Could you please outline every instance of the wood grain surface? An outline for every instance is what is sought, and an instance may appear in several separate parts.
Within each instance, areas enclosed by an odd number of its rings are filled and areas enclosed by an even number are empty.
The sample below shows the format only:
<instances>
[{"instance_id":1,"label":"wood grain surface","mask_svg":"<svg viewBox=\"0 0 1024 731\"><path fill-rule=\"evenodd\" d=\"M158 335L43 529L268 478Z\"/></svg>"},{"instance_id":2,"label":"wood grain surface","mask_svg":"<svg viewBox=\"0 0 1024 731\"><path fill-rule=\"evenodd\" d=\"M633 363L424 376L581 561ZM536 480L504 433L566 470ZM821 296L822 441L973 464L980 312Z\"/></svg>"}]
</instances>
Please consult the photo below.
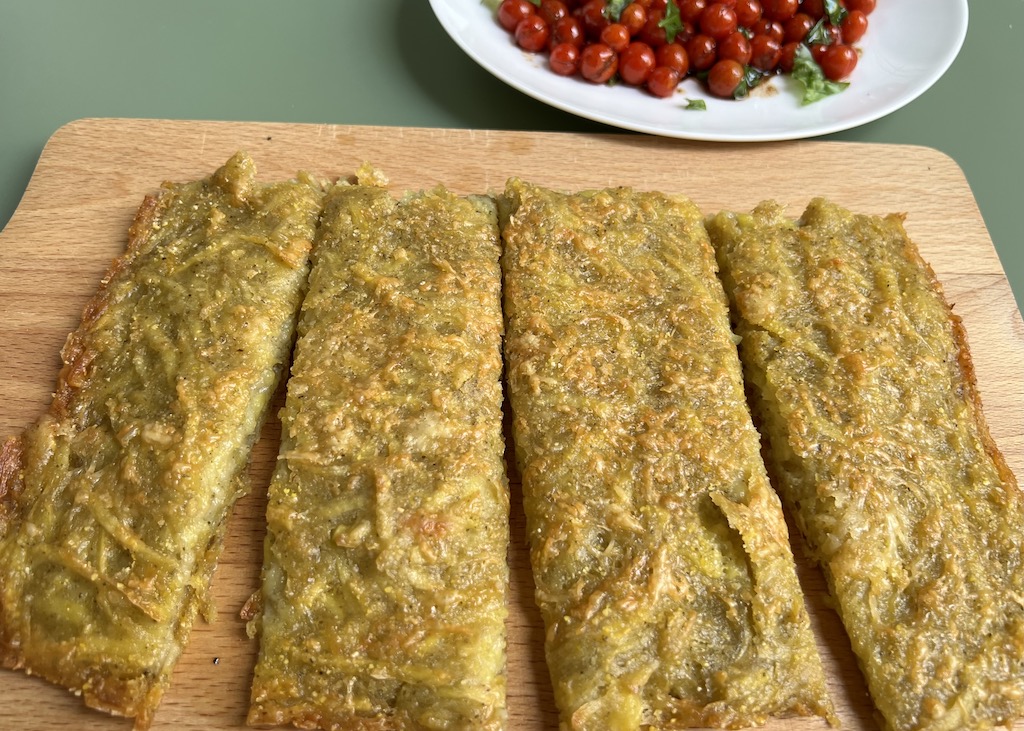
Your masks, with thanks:
<instances>
[{"instance_id":1,"label":"wood grain surface","mask_svg":"<svg viewBox=\"0 0 1024 731\"><path fill-rule=\"evenodd\" d=\"M767 197L785 202L794 216L817 194L862 213L905 212L907 230L936 271L948 298L966 324L990 430L1017 476L1024 474L1024 324L965 178L954 161L928 148L817 142L734 145L706 144L631 135L597 135L284 124L95 119L76 121L58 130L46 145L24 197L0 239L0 437L15 434L36 419L48 405L60 363L59 350L113 257L123 249L129 224L143 196L164 181L204 177L240 148L255 156L262 180L289 178L302 168L330 178L347 177L365 160L388 173L394 193L442 184L460 193L499 191L510 175L566 190L624 185L688 195L708 213L723 209L746 210ZM251 461L251 491L236 507L212 589L220 615L211 625L199 621L155 720L154 729L233 729L243 727L257 644L247 639L238 612L259 581L266 488L278 445L279 423L271 417ZM554 731L558 723L543 658L543 629L533 602L523 517L513 480L508 678L511 730ZM799 541L794 541L800 576L844 729L877 729L863 683L836 615L828 608L821 573L802 559ZM132 722L89 710L68 692L21 673L0 670L0 729L129 729ZM821 719L777 719L767 729L826 729Z\"/></svg>"}]
</instances>

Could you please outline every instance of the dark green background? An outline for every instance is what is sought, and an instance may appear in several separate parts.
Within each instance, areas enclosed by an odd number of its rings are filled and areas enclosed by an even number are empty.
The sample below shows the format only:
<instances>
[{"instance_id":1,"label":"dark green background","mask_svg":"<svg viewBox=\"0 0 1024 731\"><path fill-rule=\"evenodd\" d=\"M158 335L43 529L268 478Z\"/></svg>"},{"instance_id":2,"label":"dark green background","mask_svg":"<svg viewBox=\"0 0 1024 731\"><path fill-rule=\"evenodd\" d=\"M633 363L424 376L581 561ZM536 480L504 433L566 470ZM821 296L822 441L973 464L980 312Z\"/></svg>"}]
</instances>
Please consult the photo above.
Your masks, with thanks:
<instances>
[{"instance_id":1,"label":"dark green background","mask_svg":"<svg viewBox=\"0 0 1024 731\"><path fill-rule=\"evenodd\" d=\"M62 124L81 117L129 117L301 122L570 131L609 131L603 126L554 110L513 90L474 65L444 34L425 0L181 0L157 2L146 0L0 0L0 226L7 222L21 196L45 141ZM826 139L926 145L948 153L964 169L1019 302L1024 302L1024 256L1021 245L1024 228L1024 80L1024 0L977 0L970 5L970 26L964 48L951 69L931 90L905 108L881 120Z\"/></svg>"}]
</instances>

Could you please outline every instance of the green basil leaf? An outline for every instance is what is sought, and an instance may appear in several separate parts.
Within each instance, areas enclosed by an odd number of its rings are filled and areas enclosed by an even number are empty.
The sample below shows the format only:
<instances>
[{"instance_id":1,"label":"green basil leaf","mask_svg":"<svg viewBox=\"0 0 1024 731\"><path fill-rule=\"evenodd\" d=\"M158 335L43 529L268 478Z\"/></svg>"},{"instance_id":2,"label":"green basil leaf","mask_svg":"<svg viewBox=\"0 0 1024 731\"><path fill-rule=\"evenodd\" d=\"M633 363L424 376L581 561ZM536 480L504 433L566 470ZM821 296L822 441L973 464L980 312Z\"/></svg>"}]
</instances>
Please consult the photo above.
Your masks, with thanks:
<instances>
[{"instance_id":1,"label":"green basil leaf","mask_svg":"<svg viewBox=\"0 0 1024 731\"><path fill-rule=\"evenodd\" d=\"M672 43L678 33L682 31L683 27L679 9L675 2L667 2L665 18L659 22L659 27L665 29L667 42Z\"/></svg>"},{"instance_id":2,"label":"green basil leaf","mask_svg":"<svg viewBox=\"0 0 1024 731\"><path fill-rule=\"evenodd\" d=\"M630 0L608 0L603 12L606 18L612 22L618 22L620 19L622 10L632 1Z\"/></svg>"},{"instance_id":3,"label":"green basil leaf","mask_svg":"<svg viewBox=\"0 0 1024 731\"><path fill-rule=\"evenodd\" d=\"M808 32L803 42L808 45L817 44L821 44L830 45L833 41L832 35L827 30L825 26L826 20L826 16L822 16Z\"/></svg>"},{"instance_id":4,"label":"green basil leaf","mask_svg":"<svg viewBox=\"0 0 1024 731\"><path fill-rule=\"evenodd\" d=\"M849 12L836 0L824 0L824 8L831 24L838 27Z\"/></svg>"},{"instance_id":5,"label":"green basil leaf","mask_svg":"<svg viewBox=\"0 0 1024 731\"><path fill-rule=\"evenodd\" d=\"M744 67L744 75L740 83L733 94L733 99L742 99L748 96L751 90L758 85L769 74L749 65Z\"/></svg>"},{"instance_id":6,"label":"green basil leaf","mask_svg":"<svg viewBox=\"0 0 1024 731\"><path fill-rule=\"evenodd\" d=\"M706 111L707 109L706 102L701 99L686 99L687 103L684 108L686 110L691 110Z\"/></svg>"},{"instance_id":7,"label":"green basil leaf","mask_svg":"<svg viewBox=\"0 0 1024 731\"><path fill-rule=\"evenodd\" d=\"M799 44L794 59L794 65L791 77L803 87L801 104L806 105L843 91L849 86L849 82L835 82L827 79L819 66L814 60L809 48L803 44Z\"/></svg>"}]
</instances>

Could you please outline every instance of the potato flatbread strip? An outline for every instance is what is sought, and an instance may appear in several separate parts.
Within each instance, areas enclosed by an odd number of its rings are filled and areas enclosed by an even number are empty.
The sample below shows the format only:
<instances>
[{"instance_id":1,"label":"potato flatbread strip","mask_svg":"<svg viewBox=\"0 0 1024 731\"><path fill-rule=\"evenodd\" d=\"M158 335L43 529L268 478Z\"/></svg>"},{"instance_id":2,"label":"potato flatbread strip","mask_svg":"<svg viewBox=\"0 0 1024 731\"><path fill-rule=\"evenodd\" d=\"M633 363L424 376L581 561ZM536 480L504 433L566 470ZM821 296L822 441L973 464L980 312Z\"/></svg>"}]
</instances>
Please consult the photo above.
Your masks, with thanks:
<instances>
[{"instance_id":1,"label":"potato flatbread strip","mask_svg":"<svg viewBox=\"0 0 1024 731\"><path fill-rule=\"evenodd\" d=\"M727 308L699 210L686 199L620 189L565 195L513 180L506 189L510 216L503 225L508 378L517 462L521 471L537 599L547 627L546 654L564 729L611 730L752 725L782 713L833 715L797 578L782 511L759 456L759 439L745 404L739 361L729 327Z\"/></svg>"},{"instance_id":2,"label":"potato flatbread strip","mask_svg":"<svg viewBox=\"0 0 1024 731\"><path fill-rule=\"evenodd\" d=\"M985 427L963 327L946 303L932 271L905 233L900 216L858 216L820 199L811 203L800 221L788 220L779 204L763 203L750 215L719 214L708 222L742 335L741 352L770 448L770 462L784 499L824 571L876 705L888 729L982 729L1008 723L1024 710L1024 508L1017 484Z\"/></svg>"},{"instance_id":3,"label":"potato flatbread strip","mask_svg":"<svg viewBox=\"0 0 1024 731\"><path fill-rule=\"evenodd\" d=\"M505 638L509 494L503 462L499 240L493 200L459 198L440 189L396 201L383 189L360 185L340 187L329 193L300 327L283 420L280 461L270 488L262 597L261 648L253 685L249 722L329 729L504 729L506 721Z\"/></svg>"},{"instance_id":4,"label":"potato flatbread strip","mask_svg":"<svg viewBox=\"0 0 1024 731\"><path fill-rule=\"evenodd\" d=\"M0 659L5 667L21 668L80 693L89 706L136 718L136 729L147 728L206 594L228 513L245 486L240 477L268 403L285 367L308 269L308 258L323 192L309 181L257 186L253 161L240 153L207 180L171 185L145 200L131 229L126 252L116 260L63 350L64 364L50 411L20 437L9 439L0 453Z\"/></svg>"}]
</instances>

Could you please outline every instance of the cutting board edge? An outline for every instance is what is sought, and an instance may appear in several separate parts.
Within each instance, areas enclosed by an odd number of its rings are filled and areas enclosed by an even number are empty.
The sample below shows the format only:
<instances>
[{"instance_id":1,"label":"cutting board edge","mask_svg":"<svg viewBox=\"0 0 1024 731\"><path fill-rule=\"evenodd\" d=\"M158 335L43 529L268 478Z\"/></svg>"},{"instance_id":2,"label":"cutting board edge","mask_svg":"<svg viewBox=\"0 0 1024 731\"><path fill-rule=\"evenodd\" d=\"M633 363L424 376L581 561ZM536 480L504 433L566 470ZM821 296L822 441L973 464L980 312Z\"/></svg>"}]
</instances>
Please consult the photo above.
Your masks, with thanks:
<instances>
[{"instance_id":1,"label":"cutting board edge","mask_svg":"<svg viewBox=\"0 0 1024 731\"><path fill-rule=\"evenodd\" d=\"M694 141L633 133L581 133L550 131L529 131L490 129L477 129L272 121L135 118L131 117L84 117L69 121L57 128L44 143L23 194L6 225L0 231L0 245L9 230L16 229L27 208L32 204L52 158L63 144L73 144L78 136L96 137L113 132L118 135L131 134L135 127L150 128L155 132L162 132L169 128L178 127L186 130L205 127L219 131L232 128L249 131L270 140L274 131L291 132L316 130L317 137L326 132L335 139L347 134L387 134L399 131L403 134L508 136L527 135L533 138L563 140L571 138L586 140L592 139L647 148L673 148L716 149L733 151L745 149L775 149L792 145L850 149L877 149L881 147L911 151L915 154L935 158L935 163L957 177L971 193L970 200L974 214L984 229L990 246L995 251L990 235L963 169L950 155L936 148L924 145L897 143L873 143L810 139L786 142L767 142L759 143ZM208 174L209 164L198 159L194 164L196 176ZM705 211L710 214L722 209L713 208ZM894 211L865 211L880 214Z\"/></svg>"}]
</instances>

